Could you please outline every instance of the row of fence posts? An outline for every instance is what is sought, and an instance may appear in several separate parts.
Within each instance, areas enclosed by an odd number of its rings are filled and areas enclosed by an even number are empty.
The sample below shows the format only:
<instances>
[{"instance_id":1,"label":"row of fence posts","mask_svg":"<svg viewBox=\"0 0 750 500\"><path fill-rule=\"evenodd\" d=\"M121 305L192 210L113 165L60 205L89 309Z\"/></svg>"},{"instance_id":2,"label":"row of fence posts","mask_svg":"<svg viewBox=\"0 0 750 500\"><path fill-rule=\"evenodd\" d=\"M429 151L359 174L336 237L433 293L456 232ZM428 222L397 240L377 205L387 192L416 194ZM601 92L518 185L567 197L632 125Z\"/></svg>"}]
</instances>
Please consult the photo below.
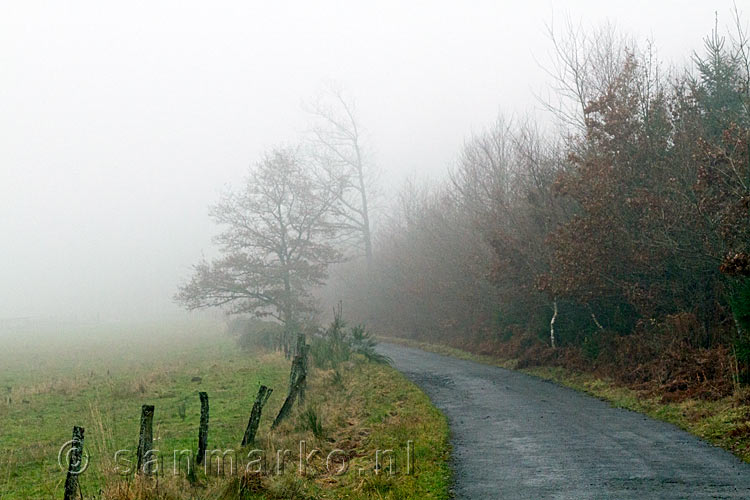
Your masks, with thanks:
<instances>
[{"instance_id":1,"label":"row of fence posts","mask_svg":"<svg viewBox=\"0 0 750 500\"><path fill-rule=\"evenodd\" d=\"M304 334L298 334L296 352L291 366L289 392L277 416L270 427L274 430L290 413L296 400L303 405L307 380L308 358L310 346L306 344ZM64 489L64 500L74 500L79 497L80 486L79 477L82 472L84 435L84 427L74 426L69 457L67 474ZM153 448L153 421L155 405L143 405L141 411L139 436L137 452L137 472L149 477L153 473L152 462L149 457ZM241 445L246 446L254 443L261 418L263 408L274 390L261 384L255 399ZM202 464L207 450L209 417L209 400L207 392L199 392L201 407L196 464Z\"/></svg>"}]
</instances>

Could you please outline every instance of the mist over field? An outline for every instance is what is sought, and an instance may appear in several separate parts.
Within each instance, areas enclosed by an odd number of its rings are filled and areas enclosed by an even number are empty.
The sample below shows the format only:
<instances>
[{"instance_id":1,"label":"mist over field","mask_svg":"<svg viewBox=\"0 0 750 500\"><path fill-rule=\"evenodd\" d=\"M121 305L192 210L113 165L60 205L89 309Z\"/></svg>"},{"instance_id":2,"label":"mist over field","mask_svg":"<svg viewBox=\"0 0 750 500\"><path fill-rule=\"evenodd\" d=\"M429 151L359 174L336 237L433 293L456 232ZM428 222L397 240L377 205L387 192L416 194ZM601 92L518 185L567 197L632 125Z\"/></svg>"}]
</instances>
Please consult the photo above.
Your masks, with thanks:
<instances>
[{"instance_id":1,"label":"mist over field","mask_svg":"<svg viewBox=\"0 0 750 500\"><path fill-rule=\"evenodd\" d=\"M610 22L641 43L651 39L665 63L683 65L714 26L714 10L727 15L719 19L720 28L730 23L731 2L553 2L549 0L521 2L222 2L218 3L168 2L4 2L0 11L0 282L0 323L26 318L78 321L140 320L183 315L173 296L202 255L214 257L216 227L206 212L228 187L240 185L248 167L273 145L295 142L311 123L303 107L333 80L354 100L372 163L378 167L380 196L373 211L373 232L377 235L383 212L407 178L444 180L468 136L491 125L500 111L507 116L532 114L546 127L553 123L538 100L553 91L547 71L553 49L546 26L562 27L568 20L587 29Z\"/></svg>"},{"instance_id":2,"label":"mist over field","mask_svg":"<svg viewBox=\"0 0 750 500\"><path fill-rule=\"evenodd\" d=\"M578 498L750 498L750 13L744 3L665 1L315 1L125 2L28 0L0 2L0 500L225 500Z\"/></svg>"}]
</instances>

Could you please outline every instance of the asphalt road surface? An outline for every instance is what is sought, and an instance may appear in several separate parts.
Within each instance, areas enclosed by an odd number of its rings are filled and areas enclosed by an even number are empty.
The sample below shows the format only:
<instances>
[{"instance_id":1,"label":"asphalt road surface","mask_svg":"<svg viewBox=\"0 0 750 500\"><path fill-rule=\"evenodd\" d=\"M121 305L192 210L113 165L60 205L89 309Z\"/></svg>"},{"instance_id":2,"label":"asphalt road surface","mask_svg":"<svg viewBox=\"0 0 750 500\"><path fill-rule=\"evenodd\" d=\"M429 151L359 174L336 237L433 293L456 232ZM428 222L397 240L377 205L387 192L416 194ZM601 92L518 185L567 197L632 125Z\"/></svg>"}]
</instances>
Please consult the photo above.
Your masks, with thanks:
<instances>
[{"instance_id":1,"label":"asphalt road surface","mask_svg":"<svg viewBox=\"0 0 750 500\"><path fill-rule=\"evenodd\" d=\"M452 432L454 487L455 497L461 499L531 499L554 498L564 499L739 498L750 499L750 467L729 453L710 445L667 423L659 422L634 412L611 407L607 403L575 391L518 372L389 344L381 344L379 350L392 358L395 366L424 390L449 419Z\"/></svg>"}]
</instances>

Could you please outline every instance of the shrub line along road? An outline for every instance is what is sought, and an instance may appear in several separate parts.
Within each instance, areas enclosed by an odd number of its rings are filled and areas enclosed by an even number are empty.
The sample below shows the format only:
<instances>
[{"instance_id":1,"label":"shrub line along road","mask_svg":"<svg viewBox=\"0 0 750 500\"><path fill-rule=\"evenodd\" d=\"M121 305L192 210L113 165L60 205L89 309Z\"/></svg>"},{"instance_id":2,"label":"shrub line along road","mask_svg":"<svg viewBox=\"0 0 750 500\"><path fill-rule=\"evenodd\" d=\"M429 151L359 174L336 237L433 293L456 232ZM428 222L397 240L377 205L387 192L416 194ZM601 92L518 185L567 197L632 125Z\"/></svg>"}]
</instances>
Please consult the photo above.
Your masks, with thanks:
<instances>
[{"instance_id":1,"label":"shrub line along road","mask_svg":"<svg viewBox=\"0 0 750 500\"><path fill-rule=\"evenodd\" d=\"M603 401L547 381L509 370L390 344L381 344L378 350L392 358L394 366L423 389L449 420L452 433L454 484L455 497L461 499L525 498L594 499L665 498L750 498L750 466L727 452L711 445L671 425L628 410L613 408Z\"/></svg>"}]
</instances>

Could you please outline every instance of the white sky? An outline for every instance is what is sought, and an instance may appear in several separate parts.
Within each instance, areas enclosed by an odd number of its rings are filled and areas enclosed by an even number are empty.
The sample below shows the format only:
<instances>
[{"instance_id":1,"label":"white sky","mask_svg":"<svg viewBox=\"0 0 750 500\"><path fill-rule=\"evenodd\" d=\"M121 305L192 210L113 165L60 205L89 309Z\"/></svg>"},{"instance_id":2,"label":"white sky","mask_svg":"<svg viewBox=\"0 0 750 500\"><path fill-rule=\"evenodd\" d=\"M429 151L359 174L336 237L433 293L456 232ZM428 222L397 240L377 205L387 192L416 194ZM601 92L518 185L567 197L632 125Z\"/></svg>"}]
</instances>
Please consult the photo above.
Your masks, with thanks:
<instances>
[{"instance_id":1,"label":"white sky","mask_svg":"<svg viewBox=\"0 0 750 500\"><path fill-rule=\"evenodd\" d=\"M719 12L722 27L730 22L731 1L592 1L316 2L187 2L23 1L1 0L0 5L0 317L43 316L123 318L150 317L177 310L170 297L202 252L211 253L211 235L215 232L206 211L225 185L237 184L262 150L277 143L294 141L307 120L299 104L318 92L325 81L337 80L356 101L386 186L397 186L407 175L442 177L468 134L491 123L499 112L522 114L538 107L533 94L543 89L547 80L537 61L547 61L550 47L544 24L567 15L590 26L609 20L640 41L651 38L666 62L684 63L714 26L714 10Z\"/></svg>"}]
</instances>

